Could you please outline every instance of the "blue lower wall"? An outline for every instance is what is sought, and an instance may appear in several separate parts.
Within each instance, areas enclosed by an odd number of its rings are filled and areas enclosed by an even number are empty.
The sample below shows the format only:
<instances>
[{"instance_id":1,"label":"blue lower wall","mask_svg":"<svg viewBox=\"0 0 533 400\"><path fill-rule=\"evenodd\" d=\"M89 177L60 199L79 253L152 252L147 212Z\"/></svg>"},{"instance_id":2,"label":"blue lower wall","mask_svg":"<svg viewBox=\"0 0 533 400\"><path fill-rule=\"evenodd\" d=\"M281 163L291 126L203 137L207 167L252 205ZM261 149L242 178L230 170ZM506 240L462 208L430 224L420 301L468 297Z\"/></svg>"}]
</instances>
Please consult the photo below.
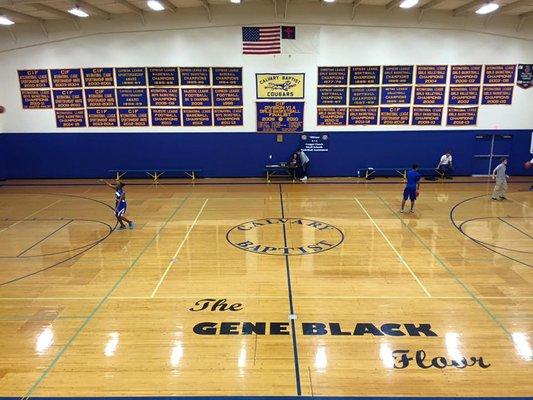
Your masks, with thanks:
<instances>
[{"instance_id":1,"label":"blue lower wall","mask_svg":"<svg viewBox=\"0 0 533 400\"><path fill-rule=\"evenodd\" d=\"M14 134L6 133L0 135L0 178L87 178L109 176L108 169L178 168L202 168L204 177L232 177L263 176L264 165L269 162L268 156L272 155L272 162L287 160L292 152L299 146L299 135L285 135L282 143L276 142L276 135L249 133L42 133ZM329 152L309 153L312 176L355 176L358 167L371 166L375 167L406 166L415 162L424 167L434 166L442 154L448 149L452 151L457 175L470 175L477 172L473 155L480 151L475 136L492 131L462 131L349 132L329 133ZM496 133L512 135L509 170L512 175L531 175L531 170L526 171L522 166L525 161L531 158L530 151L531 130L500 131Z\"/></svg>"}]
</instances>

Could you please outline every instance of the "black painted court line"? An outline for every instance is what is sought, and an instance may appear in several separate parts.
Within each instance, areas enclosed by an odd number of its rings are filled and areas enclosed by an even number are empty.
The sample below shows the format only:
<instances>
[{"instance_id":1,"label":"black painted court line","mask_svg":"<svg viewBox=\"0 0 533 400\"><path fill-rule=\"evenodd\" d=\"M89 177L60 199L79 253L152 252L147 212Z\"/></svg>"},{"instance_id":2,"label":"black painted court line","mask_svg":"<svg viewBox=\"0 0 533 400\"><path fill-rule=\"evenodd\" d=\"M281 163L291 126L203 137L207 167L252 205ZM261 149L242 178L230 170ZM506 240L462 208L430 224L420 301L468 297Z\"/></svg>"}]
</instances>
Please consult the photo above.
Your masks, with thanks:
<instances>
[{"instance_id":1,"label":"black painted court line","mask_svg":"<svg viewBox=\"0 0 533 400\"><path fill-rule=\"evenodd\" d=\"M291 280L290 267L288 254L285 254L285 259L287 279L289 299L290 311L291 334L292 338L294 358L296 381L297 396L301 396L301 391L300 372L298 354L297 342L295 325L294 318L294 311ZM285 218L284 205L283 198L282 187L283 186L279 185L280 203L282 218ZM282 224L283 230L283 236L284 240L285 252L287 252L288 245L286 232L286 228L285 223Z\"/></svg>"},{"instance_id":2,"label":"black painted court line","mask_svg":"<svg viewBox=\"0 0 533 400\"><path fill-rule=\"evenodd\" d=\"M74 221L71 219L66 223L61 226L40 240L17 255L16 257L20 257L21 256L25 253L44 241L49 238L62 229Z\"/></svg>"},{"instance_id":3,"label":"black painted court line","mask_svg":"<svg viewBox=\"0 0 533 400\"><path fill-rule=\"evenodd\" d=\"M532 236L526 232L517 227L510 223L504 220L503 218L499 217L498 218L498 219L520 232L527 236L531 239L533 239L533 236Z\"/></svg>"}]
</instances>

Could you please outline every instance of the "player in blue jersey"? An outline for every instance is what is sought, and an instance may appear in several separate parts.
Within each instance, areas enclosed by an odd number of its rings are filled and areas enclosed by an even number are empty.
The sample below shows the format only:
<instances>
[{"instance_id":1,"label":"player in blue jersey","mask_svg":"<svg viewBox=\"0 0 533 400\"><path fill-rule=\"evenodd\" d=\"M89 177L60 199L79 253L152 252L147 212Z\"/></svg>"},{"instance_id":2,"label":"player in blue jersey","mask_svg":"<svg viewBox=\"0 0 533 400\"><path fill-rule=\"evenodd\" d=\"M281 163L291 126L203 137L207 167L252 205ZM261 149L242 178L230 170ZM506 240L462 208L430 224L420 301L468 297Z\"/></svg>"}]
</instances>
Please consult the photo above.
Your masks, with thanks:
<instances>
[{"instance_id":1,"label":"player in blue jersey","mask_svg":"<svg viewBox=\"0 0 533 400\"><path fill-rule=\"evenodd\" d=\"M421 176L418 171L419 167L417 164L413 164L412 170L406 172L406 178L407 182L404 190L402 203L400 212L403 213L406 201L410 199L411 204L410 213L414 212L414 205L419 193L420 182Z\"/></svg>"},{"instance_id":2,"label":"player in blue jersey","mask_svg":"<svg viewBox=\"0 0 533 400\"><path fill-rule=\"evenodd\" d=\"M126 218L125 215L127 208L126 196L124 188L125 184L121 182L119 182L115 185L108 183L107 181L101 180L103 182L108 186L115 190L115 215L117 220L120 225L118 229L122 230L126 229L126 225L123 223L126 222L131 230L136 226L134 222Z\"/></svg>"}]
</instances>

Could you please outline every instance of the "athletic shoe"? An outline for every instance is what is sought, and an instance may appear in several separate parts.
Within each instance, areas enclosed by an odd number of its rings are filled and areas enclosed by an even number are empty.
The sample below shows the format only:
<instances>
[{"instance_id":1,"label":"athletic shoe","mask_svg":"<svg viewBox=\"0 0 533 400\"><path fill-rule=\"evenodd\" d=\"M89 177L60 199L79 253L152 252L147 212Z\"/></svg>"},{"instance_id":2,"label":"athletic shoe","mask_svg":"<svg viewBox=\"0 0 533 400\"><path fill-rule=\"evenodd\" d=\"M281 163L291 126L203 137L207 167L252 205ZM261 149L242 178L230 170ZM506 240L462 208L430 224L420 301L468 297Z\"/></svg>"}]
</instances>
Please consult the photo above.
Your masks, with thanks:
<instances>
[{"instance_id":1,"label":"athletic shoe","mask_svg":"<svg viewBox=\"0 0 533 400\"><path fill-rule=\"evenodd\" d=\"M404 209L402 209L398 212L403 213L405 212Z\"/></svg>"},{"instance_id":2,"label":"athletic shoe","mask_svg":"<svg viewBox=\"0 0 533 400\"><path fill-rule=\"evenodd\" d=\"M134 221L132 221L128 224L130 229L134 229L135 227L136 226Z\"/></svg>"},{"instance_id":3,"label":"athletic shoe","mask_svg":"<svg viewBox=\"0 0 533 400\"><path fill-rule=\"evenodd\" d=\"M300 180L303 181L307 181L308 177L307 179L307 176L305 176Z\"/></svg>"},{"instance_id":4,"label":"athletic shoe","mask_svg":"<svg viewBox=\"0 0 533 400\"><path fill-rule=\"evenodd\" d=\"M499 201L499 199L497 198L492 197L491 200L495 201Z\"/></svg>"},{"instance_id":5,"label":"athletic shoe","mask_svg":"<svg viewBox=\"0 0 533 400\"><path fill-rule=\"evenodd\" d=\"M411 213L415 213L414 209L412 209L408 212Z\"/></svg>"},{"instance_id":6,"label":"athletic shoe","mask_svg":"<svg viewBox=\"0 0 533 400\"><path fill-rule=\"evenodd\" d=\"M120 226L116 229L119 230L124 230L127 228L124 226Z\"/></svg>"},{"instance_id":7,"label":"athletic shoe","mask_svg":"<svg viewBox=\"0 0 533 400\"><path fill-rule=\"evenodd\" d=\"M502 197L501 195L500 200L507 200L507 198L503 196Z\"/></svg>"}]
</instances>

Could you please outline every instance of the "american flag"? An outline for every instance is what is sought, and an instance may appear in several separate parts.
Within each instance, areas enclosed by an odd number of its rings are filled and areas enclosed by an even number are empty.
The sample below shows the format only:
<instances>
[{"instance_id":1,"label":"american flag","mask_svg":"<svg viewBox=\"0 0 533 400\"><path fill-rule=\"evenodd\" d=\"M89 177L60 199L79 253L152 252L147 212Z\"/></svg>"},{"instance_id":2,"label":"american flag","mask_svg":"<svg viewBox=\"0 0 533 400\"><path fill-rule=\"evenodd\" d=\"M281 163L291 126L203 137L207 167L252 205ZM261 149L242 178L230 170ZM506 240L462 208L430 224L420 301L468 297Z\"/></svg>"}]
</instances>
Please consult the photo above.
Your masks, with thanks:
<instances>
[{"instance_id":1,"label":"american flag","mask_svg":"<svg viewBox=\"0 0 533 400\"><path fill-rule=\"evenodd\" d=\"M273 27L242 27L243 50L243 54L254 54L258 55L277 54L281 54L281 33L280 26Z\"/></svg>"}]
</instances>

